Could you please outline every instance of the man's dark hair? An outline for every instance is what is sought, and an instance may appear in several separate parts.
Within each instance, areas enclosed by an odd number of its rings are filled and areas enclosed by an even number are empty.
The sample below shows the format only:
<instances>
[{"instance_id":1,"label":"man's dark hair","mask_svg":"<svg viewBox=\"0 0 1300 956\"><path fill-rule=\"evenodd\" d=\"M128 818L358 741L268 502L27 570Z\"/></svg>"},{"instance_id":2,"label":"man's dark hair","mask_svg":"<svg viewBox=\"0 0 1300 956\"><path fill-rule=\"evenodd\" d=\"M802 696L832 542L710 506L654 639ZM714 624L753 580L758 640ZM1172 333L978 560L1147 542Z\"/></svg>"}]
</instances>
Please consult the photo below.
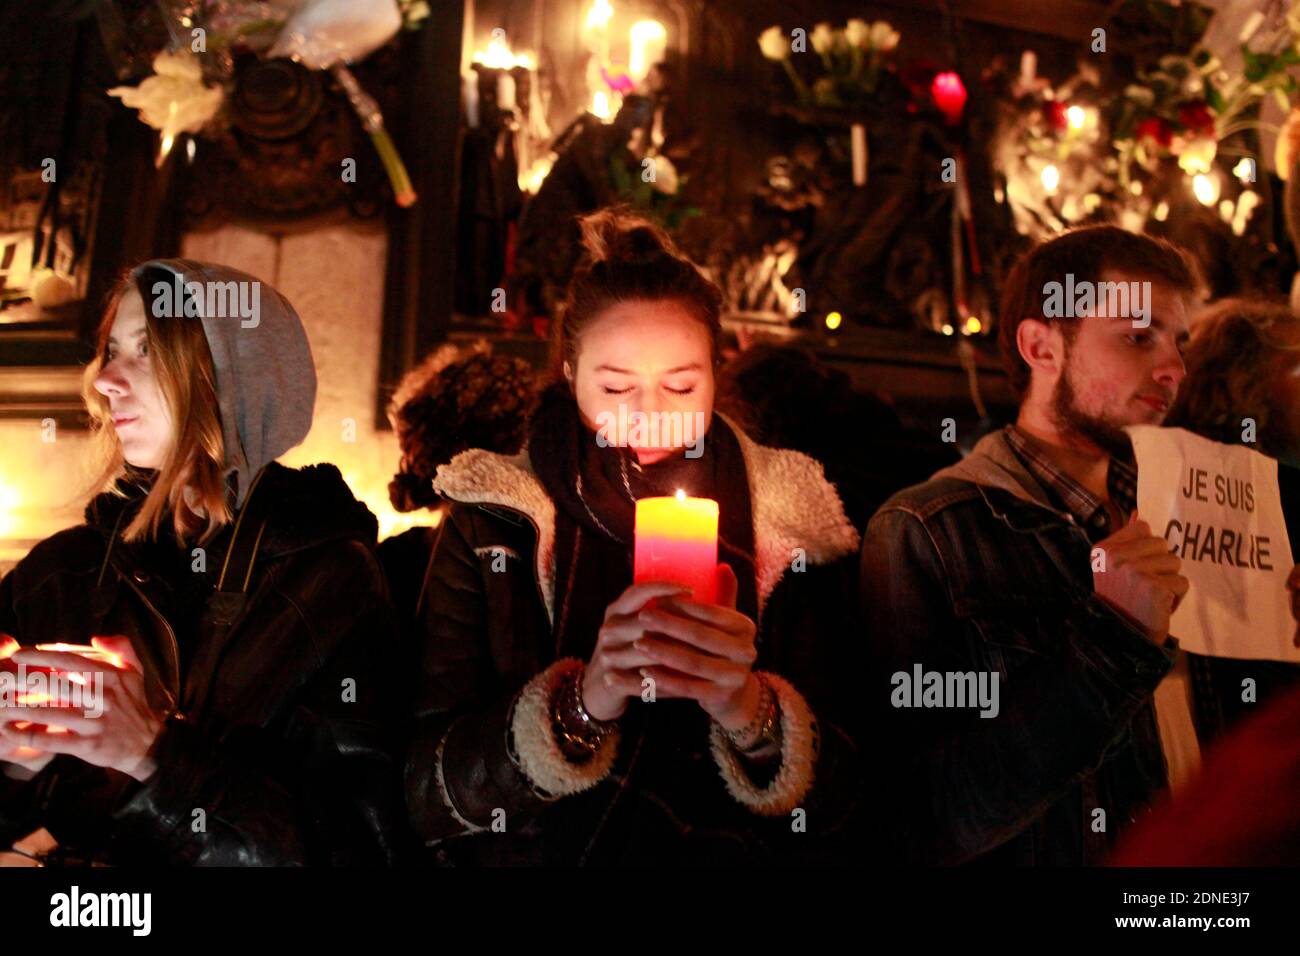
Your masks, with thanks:
<instances>
[{"instance_id":1,"label":"man's dark hair","mask_svg":"<svg viewBox=\"0 0 1300 956\"><path fill-rule=\"evenodd\" d=\"M1018 396L1025 396L1032 372L1020 355L1016 339L1019 325L1024 318L1061 323L1067 338L1072 338L1077 317L1066 316L1049 318L1044 315L1045 286L1051 282L1066 283L1066 274L1072 274L1076 285L1082 281L1100 282L1102 272L1109 270L1170 286L1188 295L1195 295L1201 284L1199 270L1194 260L1185 250L1164 239L1132 233L1113 225L1099 225L1076 229L1036 245L1016 262L1004 285L999 318L999 341L1003 362L1011 384Z\"/></svg>"}]
</instances>

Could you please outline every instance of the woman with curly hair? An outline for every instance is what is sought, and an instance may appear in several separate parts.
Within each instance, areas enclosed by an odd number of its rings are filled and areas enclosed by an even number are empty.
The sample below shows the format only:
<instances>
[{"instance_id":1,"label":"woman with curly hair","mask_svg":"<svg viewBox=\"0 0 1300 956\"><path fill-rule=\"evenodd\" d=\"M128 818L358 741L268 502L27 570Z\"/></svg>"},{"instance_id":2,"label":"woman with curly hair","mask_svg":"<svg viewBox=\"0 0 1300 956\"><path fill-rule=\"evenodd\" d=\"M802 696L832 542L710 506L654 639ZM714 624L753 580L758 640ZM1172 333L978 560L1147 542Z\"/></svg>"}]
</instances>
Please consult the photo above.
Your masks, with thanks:
<instances>
[{"instance_id":1,"label":"woman with curly hair","mask_svg":"<svg viewBox=\"0 0 1300 956\"><path fill-rule=\"evenodd\" d=\"M517 357L493 354L485 341L463 349L451 343L438 348L402 379L389 405L387 414L401 448L401 463L388 488L393 508L403 513L424 509L440 511L445 500L432 484L437 470L467 448L481 448L509 455L517 452L525 440L527 420L536 401L536 373L526 361ZM409 617L416 612L435 531L436 519L427 527L416 527L385 540L379 547L395 606Z\"/></svg>"}]
</instances>

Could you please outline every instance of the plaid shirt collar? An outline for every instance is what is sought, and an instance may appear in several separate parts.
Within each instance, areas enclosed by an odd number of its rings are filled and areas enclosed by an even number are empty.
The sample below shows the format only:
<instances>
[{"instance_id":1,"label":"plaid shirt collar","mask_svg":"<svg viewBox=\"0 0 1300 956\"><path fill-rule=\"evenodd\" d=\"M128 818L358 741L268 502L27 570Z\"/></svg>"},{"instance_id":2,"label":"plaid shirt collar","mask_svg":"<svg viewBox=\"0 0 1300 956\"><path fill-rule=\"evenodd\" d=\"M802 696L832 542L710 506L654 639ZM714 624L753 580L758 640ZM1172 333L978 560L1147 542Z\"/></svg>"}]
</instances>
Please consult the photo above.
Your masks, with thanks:
<instances>
[{"instance_id":1,"label":"plaid shirt collar","mask_svg":"<svg viewBox=\"0 0 1300 956\"><path fill-rule=\"evenodd\" d=\"M1003 430L1007 443L1025 466L1059 504L1072 515L1094 541L1111 534L1110 519L1104 501L1058 467L1039 440L1012 425ZM1137 473L1133 463L1112 457L1108 471L1107 483L1110 499L1126 520L1136 507Z\"/></svg>"}]
</instances>

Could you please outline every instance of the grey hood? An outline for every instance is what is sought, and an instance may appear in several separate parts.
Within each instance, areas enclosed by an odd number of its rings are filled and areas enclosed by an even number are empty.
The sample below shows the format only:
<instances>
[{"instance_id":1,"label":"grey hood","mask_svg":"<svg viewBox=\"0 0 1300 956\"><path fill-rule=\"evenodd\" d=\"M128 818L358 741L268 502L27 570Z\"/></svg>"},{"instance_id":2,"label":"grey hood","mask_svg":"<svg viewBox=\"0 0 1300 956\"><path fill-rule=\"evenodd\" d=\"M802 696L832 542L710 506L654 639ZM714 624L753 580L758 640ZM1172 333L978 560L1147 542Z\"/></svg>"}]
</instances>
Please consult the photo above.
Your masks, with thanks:
<instances>
[{"instance_id":1,"label":"grey hood","mask_svg":"<svg viewBox=\"0 0 1300 956\"><path fill-rule=\"evenodd\" d=\"M132 271L133 280L149 267L162 268L181 278L182 283L198 282L205 291L196 303L214 366L225 450L227 481L233 480L236 510L240 509L253 478L264 466L304 441L312 423L316 391L316 373L308 340L301 320L288 300L269 284L230 267L184 259L144 261Z\"/></svg>"}]
</instances>

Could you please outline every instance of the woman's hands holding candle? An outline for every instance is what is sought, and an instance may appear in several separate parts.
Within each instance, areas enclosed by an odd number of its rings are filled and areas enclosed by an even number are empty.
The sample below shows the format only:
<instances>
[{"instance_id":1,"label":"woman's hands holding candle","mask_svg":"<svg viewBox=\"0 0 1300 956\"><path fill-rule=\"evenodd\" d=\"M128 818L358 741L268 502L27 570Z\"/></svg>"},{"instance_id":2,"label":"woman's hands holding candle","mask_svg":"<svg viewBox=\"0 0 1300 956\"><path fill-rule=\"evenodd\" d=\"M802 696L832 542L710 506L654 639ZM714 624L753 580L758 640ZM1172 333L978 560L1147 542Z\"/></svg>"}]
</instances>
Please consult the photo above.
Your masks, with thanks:
<instances>
[{"instance_id":1,"label":"woman's hands holding candle","mask_svg":"<svg viewBox=\"0 0 1300 956\"><path fill-rule=\"evenodd\" d=\"M757 714L761 697L760 684L751 670L757 656L755 644L756 626L752 620L735 609L738 579L727 564L717 566L717 605L701 604L682 597L660 600L653 609L643 609L636 617L645 632L631 643L632 649L650 659L650 665L641 669L640 675L654 679L656 696L695 699L705 711L727 730L738 730L750 724Z\"/></svg>"},{"instance_id":2,"label":"woman's hands holding candle","mask_svg":"<svg viewBox=\"0 0 1300 956\"><path fill-rule=\"evenodd\" d=\"M585 669L582 688L583 703L589 714L600 721L610 721L622 716L626 708L628 698L641 695L643 678L640 670L655 661L632 644L645 635L646 627L637 617L648 602L656 598L667 598L689 594L690 590L681 586L662 582L647 582L632 585L608 606L593 654Z\"/></svg>"},{"instance_id":3,"label":"woman's hands holding candle","mask_svg":"<svg viewBox=\"0 0 1300 956\"><path fill-rule=\"evenodd\" d=\"M92 717L53 703L49 706L0 706L0 752L15 747L34 748L47 754L68 754L94 765L116 770L143 781L156 769L149 753L162 728L165 715L156 712L147 702L143 676L138 668L118 668L71 653L24 648L13 655L14 661L30 667L46 667L70 673L102 675L102 713ZM64 728L66 732L53 732L46 729L47 725ZM27 721L22 730L13 726Z\"/></svg>"}]
</instances>

